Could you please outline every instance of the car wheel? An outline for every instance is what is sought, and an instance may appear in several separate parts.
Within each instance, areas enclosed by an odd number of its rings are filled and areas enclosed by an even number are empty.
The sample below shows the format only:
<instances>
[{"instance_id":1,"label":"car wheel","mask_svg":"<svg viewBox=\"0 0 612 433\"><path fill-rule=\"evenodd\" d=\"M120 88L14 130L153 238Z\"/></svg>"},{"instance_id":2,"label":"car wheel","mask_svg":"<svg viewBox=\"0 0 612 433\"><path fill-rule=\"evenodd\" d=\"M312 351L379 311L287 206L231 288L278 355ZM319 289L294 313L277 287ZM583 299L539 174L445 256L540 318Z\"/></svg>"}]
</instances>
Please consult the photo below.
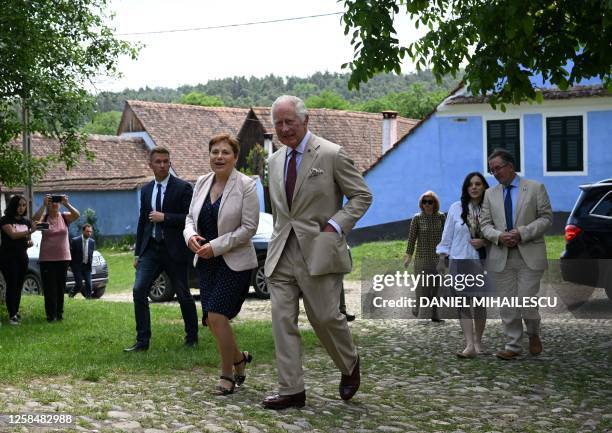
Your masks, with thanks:
<instances>
[{"instance_id":1,"label":"car wheel","mask_svg":"<svg viewBox=\"0 0 612 433\"><path fill-rule=\"evenodd\" d=\"M42 285L40 279L37 275L31 273L27 273L22 288L22 293L29 295L42 295Z\"/></svg>"},{"instance_id":2,"label":"car wheel","mask_svg":"<svg viewBox=\"0 0 612 433\"><path fill-rule=\"evenodd\" d=\"M93 288L92 291L92 297L96 299L97 299L101 298L104 294L106 289L106 286L101 286L103 287Z\"/></svg>"},{"instance_id":3,"label":"car wheel","mask_svg":"<svg viewBox=\"0 0 612 433\"><path fill-rule=\"evenodd\" d=\"M604 288L606 294L611 303L612 301L612 269L608 268L608 271L606 280Z\"/></svg>"},{"instance_id":4,"label":"car wheel","mask_svg":"<svg viewBox=\"0 0 612 433\"><path fill-rule=\"evenodd\" d=\"M267 280L264 269L265 262L259 264L256 270L252 272L251 281L251 285L255 288L255 297L262 299L270 299L270 294L268 289Z\"/></svg>"},{"instance_id":5,"label":"car wheel","mask_svg":"<svg viewBox=\"0 0 612 433\"><path fill-rule=\"evenodd\" d=\"M168 275L164 272L159 275L159 276L153 283L150 290L149 294L149 298L154 302L164 302L172 300L174 297L174 291Z\"/></svg>"},{"instance_id":6,"label":"car wheel","mask_svg":"<svg viewBox=\"0 0 612 433\"><path fill-rule=\"evenodd\" d=\"M594 287L564 282L560 282L556 288L556 291L563 304L571 311L579 308L587 302L591 297L595 289Z\"/></svg>"}]
</instances>

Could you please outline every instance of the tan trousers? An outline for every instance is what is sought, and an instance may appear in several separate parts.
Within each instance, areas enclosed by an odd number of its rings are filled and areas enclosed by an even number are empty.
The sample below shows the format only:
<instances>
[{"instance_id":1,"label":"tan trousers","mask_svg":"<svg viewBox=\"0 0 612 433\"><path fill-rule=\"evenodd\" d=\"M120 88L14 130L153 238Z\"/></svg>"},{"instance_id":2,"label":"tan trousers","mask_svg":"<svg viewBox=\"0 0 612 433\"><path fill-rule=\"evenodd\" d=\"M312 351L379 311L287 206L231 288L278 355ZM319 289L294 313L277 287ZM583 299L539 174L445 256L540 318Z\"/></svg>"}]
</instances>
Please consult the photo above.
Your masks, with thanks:
<instances>
[{"instance_id":1,"label":"tan trousers","mask_svg":"<svg viewBox=\"0 0 612 433\"><path fill-rule=\"evenodd\" d=\"M286 395L298 393L305 390L301 357L301 339L298 326L299 300L300 293L302 294L305 309L308 319L320 341L339 370L344 374L350 374L357 361L357 351L345 318L339 311L339 303L343 274L331 274L320 276L310 276L294 232L292 232L288 239L281 257L273 273L269 278L268 282L271 299L272 321L276 352L276 358L279 380L279 394Z\"/></svg>"},{"instance_id":2,"label":"tan trousers","mask_svg":"<svg viewBox=\"0 0 612 433\"><path fill-rule=\"evenodd\" d=\"M543 270L533 270L528 267L521 256L518 248L513 248L509 252L505 269L501 272L492 272L497 295L503 297L535 297L539 291ZM525 307L521 308L511 307L500 307L499 311L506 340L505 349L517 353L522 352L523 320L525 323L526 331L529 336L539 335L541 321L538 307Z\"/></svg>"}]
</instances>

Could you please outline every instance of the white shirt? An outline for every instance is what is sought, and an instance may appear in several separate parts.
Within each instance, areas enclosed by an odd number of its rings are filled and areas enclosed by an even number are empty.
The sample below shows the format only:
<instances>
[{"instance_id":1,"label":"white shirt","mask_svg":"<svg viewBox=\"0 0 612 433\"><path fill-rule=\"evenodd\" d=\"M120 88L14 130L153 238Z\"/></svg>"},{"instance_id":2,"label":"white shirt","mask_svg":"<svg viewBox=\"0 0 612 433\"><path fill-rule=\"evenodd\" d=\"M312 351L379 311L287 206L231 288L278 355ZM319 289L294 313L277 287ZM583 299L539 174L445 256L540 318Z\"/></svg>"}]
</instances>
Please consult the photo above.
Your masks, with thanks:
<instances>
[{"instance_id":1,"label":"white shirt","mask_svg":"<svg viewBox=\"0 0 612 433\"><path fill-rule=\"evenodd\" d=\"M88 243L89 239L82 236L83 248L83 264L87 264L88 260Z\"/></svg>"},{"instance_id":2,"label":"white shirt","mask_svg":"<svg viewBox=\"0 0 612 433\"><path fill-rule=\"evenodd\" d=\"M153 187L153 191L151 199L151 209L156 210L155 204L156 204L157 193L158 187L158 183L160 183L161 185L161 202L163 206L163 201L165 196L165 192L167 188L168 182L170 177L170 173L163 181L159 182L155 179L155 183ZM157 210L161 212L161 209Z\"/></svg>"},{"instance_id":3,"label":"white shirt","mask_svg":"<svg viewBox=\"0 0 612 433\"><path fill-rule=\"evenodd\" d=\"M469 227L461 218L462 209L461 202L457 201L450 206L447 216L441 240L436 249L436 254L446 254L452 259L479 259L479 255L476 249L470 243L471 237Z\"/></svg>"}]
</instances>

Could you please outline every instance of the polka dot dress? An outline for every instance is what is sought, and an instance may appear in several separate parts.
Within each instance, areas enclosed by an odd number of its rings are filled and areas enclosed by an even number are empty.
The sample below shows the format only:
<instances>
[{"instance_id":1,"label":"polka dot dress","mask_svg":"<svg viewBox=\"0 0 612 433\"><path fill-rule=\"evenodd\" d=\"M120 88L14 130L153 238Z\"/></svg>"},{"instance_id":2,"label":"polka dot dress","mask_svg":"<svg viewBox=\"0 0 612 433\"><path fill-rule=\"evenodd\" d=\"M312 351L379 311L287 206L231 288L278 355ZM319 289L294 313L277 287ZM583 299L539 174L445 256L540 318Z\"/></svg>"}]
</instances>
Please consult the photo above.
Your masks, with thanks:
<instances>
[{"instance_id":1,"label":"polka dot dress","mask_svg":"<svg viewBox=\"0 0 612 433\"><path fill-rule=\"evenodd\" d=\"M221 255L210 259L199 259L197 265L200 287L200 293L203 312L203 318L207 317L208 311L224 315L229 319L233 318L239 313L249 288L251 270L239 271L234 271L228 267ZM198 222L198 232L209 241L218 238L217 221L222 195L213 204L208 194L199 215Z\"/></svg>"}]
</instances>

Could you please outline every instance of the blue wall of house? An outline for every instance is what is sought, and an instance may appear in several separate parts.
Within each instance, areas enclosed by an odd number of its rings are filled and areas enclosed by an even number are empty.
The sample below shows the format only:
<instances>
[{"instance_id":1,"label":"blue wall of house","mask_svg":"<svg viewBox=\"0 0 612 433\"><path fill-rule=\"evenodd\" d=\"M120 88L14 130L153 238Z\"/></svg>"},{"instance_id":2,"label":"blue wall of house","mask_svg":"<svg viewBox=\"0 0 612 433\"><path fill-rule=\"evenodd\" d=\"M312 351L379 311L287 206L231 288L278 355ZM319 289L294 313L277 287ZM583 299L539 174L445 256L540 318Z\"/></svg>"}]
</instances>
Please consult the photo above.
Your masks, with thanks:
<instances>
[{"instance_id":1,"label":"blue wall of house","mask_svg":"<svg viewBox=\"0 0 612 433\"><path fill-rule=\"evenodd\" d=\"M139 205L139 191L133 190L129 191L58 191L57 193L66 193L69 197L70 203L82 213L85 209L90 208L95 211L97 218L97 225L99 232L102 236L121 236L136 233ZM35 211L42 203L44 194L36 193L34 198L35 206ZM71 234L76 234L76 225L72 225L71 230Z\"/></svg>"},{"instance_id":2,"label":"blue wall of house","mask_svg":"<svg viewBox=\"0 0 612 433\"><path fill-rule=\"evenodd\" d=\"M484 171L483 120L481 116L442 116L434 115L398 145L366 174L365 178L374 195L374 201L367 213L358 223L356 229L410 219L418 210L418 199L423 192L430 189L436 192L441 200L441 210L446 211L453 202L459 199L462 181L469 171ZM554 212L570 212L577 198L579 185L612 177L612 110L599 111L587 111L585 124L587 132L587 175L544 175L544 150L543 135L544 119L542 114L522 114L522 125L524 161L523 176L540 181L546 185ZM490 186L498 184L492 176L487 175Z\"/></svg>"}]
</instances>

